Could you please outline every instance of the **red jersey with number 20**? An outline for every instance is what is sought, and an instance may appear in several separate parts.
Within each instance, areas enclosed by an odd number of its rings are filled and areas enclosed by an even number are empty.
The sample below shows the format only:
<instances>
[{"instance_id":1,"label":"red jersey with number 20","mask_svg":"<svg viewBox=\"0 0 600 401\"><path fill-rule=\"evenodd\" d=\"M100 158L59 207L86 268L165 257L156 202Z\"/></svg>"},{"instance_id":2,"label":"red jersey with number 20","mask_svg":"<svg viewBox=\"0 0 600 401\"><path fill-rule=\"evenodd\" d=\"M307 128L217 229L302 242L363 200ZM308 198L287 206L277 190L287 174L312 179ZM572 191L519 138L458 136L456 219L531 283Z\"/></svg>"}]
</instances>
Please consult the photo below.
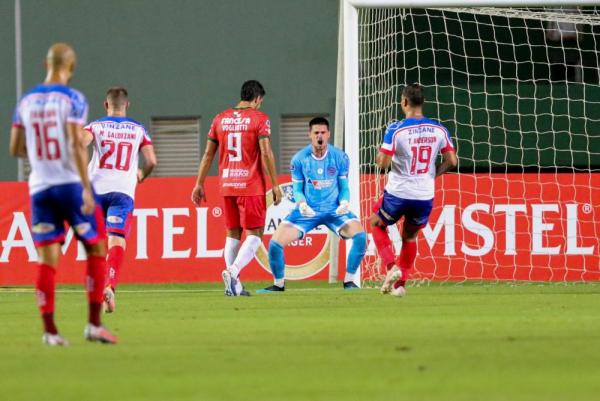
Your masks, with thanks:
<instances>
[{"instance_id":1,"label":"red jersey with number 20","mask_svg":"<svg viewBox=\"0 0 600 401\"><path fill-rule=\"evenodd\" d=\"M221 187L221 195L226 196L245 196L264 195L266 188L259 143L260 138L271 138L270 120L266 114L252 108L238 109L233 108L226 110L215 117L208 134L208 139L218 143L219 147L219 172Z\"/></svg>"}]
</instances>

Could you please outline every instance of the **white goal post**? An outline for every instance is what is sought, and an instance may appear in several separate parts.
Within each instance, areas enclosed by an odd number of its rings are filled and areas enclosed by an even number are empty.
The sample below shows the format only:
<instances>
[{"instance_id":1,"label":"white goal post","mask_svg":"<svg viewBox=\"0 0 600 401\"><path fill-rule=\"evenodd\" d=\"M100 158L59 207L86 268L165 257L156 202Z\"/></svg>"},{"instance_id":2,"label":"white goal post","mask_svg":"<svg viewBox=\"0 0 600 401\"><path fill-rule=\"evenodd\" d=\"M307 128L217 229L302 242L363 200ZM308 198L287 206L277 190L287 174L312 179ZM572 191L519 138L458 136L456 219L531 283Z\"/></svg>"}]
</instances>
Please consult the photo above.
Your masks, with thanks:
<instances>
[{"instance_id":1,"label":"white goal post","mask_svg":"<svg viewBox=\"0 0 600 401\"><path fill-rule=\"evenodd\" d=\"M486 57L487 49L481 46L480 56L476 61L481 64L482 71L470 72L467 47L477 45L477 39L464 39L462 45L465 51L448 48L445 56L451 68L446 68L450 82L425 85L427 91L435 91L437 101L447 93L452 102L438 103L433 118L452 121L458 119L463 113L471 115L470 125L481 132L489 130L489 159L477 160L478 139L458 144L458 154L461 161L461 145L473 149L466 163L475 177L483 163L490 169L485 180L491 182L489 194L492 200L501 186L507 197L512 190L510 186L522 181L524 188L529 186L529 179L542 188L540 194L530 202L521 202L487 205L489 213L503 213L502 240L492 240L492 246L488 242L488 231L499 237L493 225L491 230L481 227L477 233L477 218L465 217L464 212L472 212L475 217L487 207L485 201L480 202L477 193L472 194L475 201L474 211L459 210L462 205L456 205L456 212L464 224L470 220L478 242L482 242L481 249L499 246L502 241L503 251L501 256L478 255L474 252L475 259L480 258L482 266L479 274L470 274L466 261L462 274L454 275L452 268L452 257L443 257L443 265L451 266L436 278L444 280L487 279L523 279L519 272L510 274L499 270L489 275L494 263L502 270L509 259L513 261L515 269L526 268L522 258L528 258L531 270L525 279L537 280L545 276L542 270L544 263L537 255L548 255L549 260L559 251L565 260L559 270L549 270L549 280L570 280L569 273L583 281L588 277L594 280L600 279L598 263L600 228L598 222L598 208L581 201L595 196L594 187L598 181L600 150L593 147L600 143L596 137L598 133L589 132L600 128L600 114L591 110L600 108L600 97L594 97L600 85L599 72L589 82L582 80L571 84L568 77L559 83L554 82L552 68L546 60L546 76L541 78L539 71L545 62L535 59L533 53L546 53L549 58L553 48L564 46L563 52L567 52L564 38L558 41L562 43L549 45L545 38L546 49L541 49L539 44L520 42L517 37L513 43L500 43L506 47L512 46L515 55L513 64L498 59L500 71L494 78L503 89L497 93L487 92ZM459 32L450 32L445 19L442 23L446 34L461 39L463 24L473 24L473 30L490 29L496 35L495 29L512 29L511 24L524 31L531 28L535 34L544 36L550 22L586 25L589 39L595 42L600 31L600 14L594 10L586 14L561 14L565 7L579 8L600 6L600 0L418 0L340 0L342 14L340 18L340 50L338 54L338 83L343 78L343 89L338 87L337 96L338 110L343 102L344 117L343 124L343 143L345 151L349 155L351 168L349 177L352 209L365 225L368 210L363 201L364 196L361 191L361 176L368 168L363 159L366 144L360 142L365 123L361 119L374 118L379 120L370 127L377 129L379 143L370 143L373 153L383 137L383 128L392 121L389 111L375 116L367 115L369 96L389 96L388 102L397 102L398 92L404 85L416 81L404 82L398 77L409 77L391 70L414 69L418 77L428 69L436 69L436 65L384 65L409 50L405 48L395 48L393 40L400 41L405 20L412 18L412 11L424 12L423 21L430 17L428 10L432 10L432 17L441 20L450 15L452 26L460 27ZM571 203L559 204L561 199L552 195L546 199L543 190L546 171L555 175L557 182L566 179L564 191L576 191ZM563 121L569 134L575 139L564 149L550 145L558 155L553 160L543 135L556 135L562 128ZM431 48L423 49L433 55L426 60L436 60L433 24L429 21L430 32L417 31L413 24L406 35L414 36L414 42L425 41ZM369 87L371 94L361 93L361 87L368 87L362 79L361 73L386 75L388 81L377 87ZM519 224L519 213L528 214L523 230L530 234L529 252L526 257L518 254L524 253L521 232L514 232L514 223ZM361 21L360 14L363 10L382 10L382 19L370 21ZM550 229L547 219L557 208L556 213L563 213L557 219L562 231ZM447 219L435 226L435 234L429 229L429 235L438 237L439 231L454 223L448 211ZM588 206L592 207L591 228L582 227L580 221ZM568 171L590 175L585 184L580 183L582 177L567 179L559 174ZM503 149L495 143L496 128L506 133L505 145ZM521 48L527 53L527 45L532 54L528 62L519 59L516 55ZM445 232L446 249L453 256L454 245L447 245L454 237ZM375 281L380 278L373 272L378 262L371 262L371 270L366 278ZM540 130L540 138L534 140L534 133L525 138L525 134L529 134L529 125ZM477 118L486 113L490 127L483 127ZM572 99L583 109L580 115L570 109ZM593 54L580 51L583 57L592 56L600 58L598 45ZM504 124L505 119L516 119L518 128L514 130L512 122ZM566 239L559 247L554 237L561 235ZM504 152L503 162L496 162L497 152ZM391 39L381 44L376 41L387 34ZM466 83L453 84L458 73ZM384 100L377 99L376 106L388 107ZM379 54L366 46L382 46ZM512 140L520 134L521 149ZM573 267L571 254L581 256ZM377 191L382 190L382 178L377 178ZM524 68L532 69L527 77L521 76ZM556 106L567 104L566 110L557 111ZM497 114L503 123L498 126L494 125ZM566 270L563 278L555 276L556 272ZM500 19L505 22L499 28L493 24ZM475 90L471 79L482 83ZM561 151L569 158L570 162L563 162ZM564 68L570 67L572 63L565 58ZM534 175L525 176L536 168L538 178ZM502 181L497 172L503 173L507 177ZM463 249L469 250L474 248L463 243ZM538 161L537 166L529 162L536 157ZM368 203L372 203L374 194L369 194ZM456 197L461 198L460 182ZM520 162L515 162L514 156L520 154ZM510 109L515 98L516 111ZM433 274L423 274L424 279L431 278ZM579 148L579 143L587 143L587 147ZM491 41L488 37L481 37L481 41ZM443 116L444 111L450 111L452 115ZM391 8L398 11L385 14ZM414 58L419 61L418 50ZM370 37L362 37L365 31ZM403 118L396 113L395 119ZM551 203L544 206L544 200ZM370 252L373 259L372 243ZM528 108L525 112L520 107ZM564 190L557 186L559 192ZM397 110L397 106L389 110Z\"/></svg>"}]
</instances>

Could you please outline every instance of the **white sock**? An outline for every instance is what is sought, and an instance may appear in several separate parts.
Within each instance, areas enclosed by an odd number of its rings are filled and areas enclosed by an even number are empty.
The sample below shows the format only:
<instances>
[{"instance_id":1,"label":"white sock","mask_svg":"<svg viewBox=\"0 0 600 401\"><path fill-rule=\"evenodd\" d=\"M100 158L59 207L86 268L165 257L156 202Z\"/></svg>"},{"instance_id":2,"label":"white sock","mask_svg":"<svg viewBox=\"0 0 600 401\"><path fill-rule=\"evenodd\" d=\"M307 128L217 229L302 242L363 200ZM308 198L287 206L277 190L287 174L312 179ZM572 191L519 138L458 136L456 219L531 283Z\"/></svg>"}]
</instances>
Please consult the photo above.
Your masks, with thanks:
<instances>
[{"instance_id":1,"label":"white sock","mask_svg":"<svg viewBox=\"0 0 600 401\"><path fill-rule=\"evenodd\" d=\"M234 262L239 250L240 246L240 240L230 237L226 237L226 240L224 250L224 257L227 269L229 268Z\"/></svg>"},{"instance_id":2,"label":"white sock","mask_svg":"<svg viewBox=\"0 0 600 401\"><path fill-rule=\"evenodd\" d=\"M284 280L283 278L281 279L274 279L274 285L282 288L284 287Z\"/></svg>"},{"instance_id":3,"label":"white sock","mask_svg":"<svg viewBox=\"0 0 600 401\"><path fill-rule=\"evenodd\" d=\"M348 272L346 272L345 275L344 282L354 282L354 281L356 277L356 273L352 274Z\"/></svg>"},{"instance_id":4,"label":"white sock","mask_svg":"<svg viewBox=\"0 0 600 401\"><path fill-rule=\"evenodd\" d=\"M254 258L256 251L261 244L262 241L260 237L253 235L248 235L242 244L233 263L227 268L234 277L238 277L240 273L247 264Z\"/></svg>"}]
</instances>

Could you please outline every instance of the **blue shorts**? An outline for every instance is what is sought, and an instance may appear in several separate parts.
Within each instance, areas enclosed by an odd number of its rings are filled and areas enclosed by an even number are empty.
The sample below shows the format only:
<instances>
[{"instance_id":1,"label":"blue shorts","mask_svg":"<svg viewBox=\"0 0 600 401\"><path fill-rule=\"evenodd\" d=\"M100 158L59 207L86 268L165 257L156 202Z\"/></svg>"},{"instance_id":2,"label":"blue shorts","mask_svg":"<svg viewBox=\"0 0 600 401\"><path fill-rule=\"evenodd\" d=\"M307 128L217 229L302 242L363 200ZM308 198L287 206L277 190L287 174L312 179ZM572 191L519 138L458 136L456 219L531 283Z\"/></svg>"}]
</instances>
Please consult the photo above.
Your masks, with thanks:
<instances>
[{"instance_id":1,"label":"blue shorts","mask_svg":"<svg viewBox=\"0 0 600 401\"><path fill-rule=\"evenodd\" d=\"M120 192L112 192L104 194L97 195L106 221L106 230L109 235L113 235L125 238L129 235L130 231L132 213L134 209L134 200L129 196Z\"/></svg>"},{"instance_id":2,"label":"blue shorts","mask_svg":"<svg viewBox=\"0 0 600 401\"><path fill-rule=\"evenodd\" d=\"M308 217L302 216L297 206L283 221L294 226L301 233L300 238L302 238L310 231L321 224L325 225L339 236L340 236L340 230L350 221L354 220L358 221L358 217L351 212L343 215L336 215L335 210L328 212L321 212L315 211L316 215L312 217Z\"/></svg>"},{"instance_id":3,"label":"blue shorts","mask_svg":"<svg viewBox=\"0 0 600 401\"><path fill-rule=\"evenodd\" d=\"M89 215L84 215L81 211L83 186L79 183L70 183L50 187L31 196L32 223L31 228L34 244L39 247L55 243L64 243L65 237L65 221L71 226L77 239L88 245L93 245L106 237L101 208L97 206L95 212Z\"/></svg>"},{"instance_id":4,"label":"blue shorts","mask_svg":"<svg viewBox=\"0 0 600 401\"><path fill-rule=\"evenodd\" d=\"M427 200L419 200L399 198L384 191L383 195L378 202L374 205L373 210L381 219L387 225L394 225L403 215L405 218L405 223L420 228L424 227L427 223L433 207L433 199Z\"/></svg>"}]
</instances>

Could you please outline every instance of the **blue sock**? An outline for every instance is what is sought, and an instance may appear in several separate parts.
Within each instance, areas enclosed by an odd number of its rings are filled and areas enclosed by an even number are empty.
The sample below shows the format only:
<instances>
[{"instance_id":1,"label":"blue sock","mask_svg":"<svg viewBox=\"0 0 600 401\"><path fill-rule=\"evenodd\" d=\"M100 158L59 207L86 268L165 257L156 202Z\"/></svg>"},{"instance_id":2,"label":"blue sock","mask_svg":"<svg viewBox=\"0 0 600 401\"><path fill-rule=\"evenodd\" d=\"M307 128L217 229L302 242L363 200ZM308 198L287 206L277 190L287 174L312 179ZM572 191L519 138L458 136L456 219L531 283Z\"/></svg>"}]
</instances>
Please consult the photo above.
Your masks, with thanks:
<instances>
[{"instance_id":1,"label":"blue sock","mask_svg":"<svg viewBox=\"0 0 600 401\"><path fill-rule=\"evenodd\" d=\"M283 248L278 242L274 240L270 240L269 245L269 263L273 274L276 279L283 279L285 266Z\"/></svg>"},{"instance_id":2,"label":"blue sock","mask_svg":"<svg viewBox=\"0 0 600 401\"><path fill-rule=\"evenodd\" d=\"M361 232L352 237L353 242L349 253L347 263L347 272L351 274L355 274L366 252L366 248L367 236L365 232Z\"/></svg>"}]
</instances>

